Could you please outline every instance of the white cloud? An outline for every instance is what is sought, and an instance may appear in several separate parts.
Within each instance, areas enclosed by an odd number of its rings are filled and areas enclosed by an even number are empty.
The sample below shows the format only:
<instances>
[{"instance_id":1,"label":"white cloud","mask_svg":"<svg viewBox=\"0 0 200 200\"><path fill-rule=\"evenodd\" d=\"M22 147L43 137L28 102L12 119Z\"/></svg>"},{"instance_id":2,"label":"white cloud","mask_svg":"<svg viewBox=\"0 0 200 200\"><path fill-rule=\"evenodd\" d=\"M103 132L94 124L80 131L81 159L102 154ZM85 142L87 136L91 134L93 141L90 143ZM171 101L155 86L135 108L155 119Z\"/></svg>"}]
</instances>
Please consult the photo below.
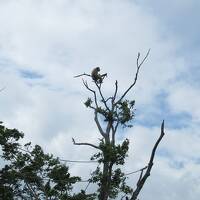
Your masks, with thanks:
<instances>
[{"instance_id":1,"label":"white cloud","mask_svg":"<svg viewBox=\"0 0 200 200\"><path fill-rule=\"evenodd\" d=\"M128 97L136 99L136 108L143 108L143 120L153 120L151 114L160 111L158 94L166 93L166 102L171 112L175 114L184 112L192 116L193 122L186 127L166 130L166 135L159 148L171 156L158 154L156 158L153 173L142 193L142 199L154 199L159 196L160 200L171 199L177 200L185 198L195 200L199 195L199 183L194 174L199 172L198 156L199 148L199 113L198 104L199 100L198 89L188 83L184 78L187 74L188 70L192 70L188 59L181 48L184 42L182 39L167 33L167 28L161 14L155 15L147 11L146 6L129 1L114 1L96 0L91 2L87 0L29 1L22 0L16 1L0 1L0 85L7 87L0 95L0 117L8 126L17 128L25 132L26 140L41 144L46 150L66 159L88 159L91 152L91 148L76 147L72 145L71 138L75 137L80 143L86 141L95 143L100 136L93 121L93 113L87 110L82 103L87 98L88 93L81 84L81 80L72 78L74 75L84 72L89 73L93 66L102 66L102 71L109 73L103 89L107 95L113 90L115 78L119 80L119 91L121 92L133 81L138 50L143 55L151 48L150 56L142 68L137 85ZM126 136L131 139L130 155L125 170L129 172L141 167L147 163L151 149L160 132L159 124L162 119L156 119L157 127L136 126L119 137ZM88 174L94 166L87 167L69 164L73 174ZM43 76L39 79L26 79L21 76L19 70L30 70ZM182 169L177 170L177 162L183 163ZM181 12L186 13L185 8L177 4ZM166 121L166 126L171 123L170 117ZM169 9L165 16L171 15ZM195 55L195 63L199 59ZM191 192L186 193L186 187ZM129 180L133 186L133 181Z\"/></svg>"},{"instance_id":2,"label":"white cloud","mask_svg":"<svg viewBox=\"0 0 200 200\"><path fill-rule=\"evenodd\" d=\"M200 100L199 89L186 83L179 83L179 84L172 86L174 87L169 89L171 90L169 97L168 96L168 101L172 110L175 112L183 112L187 113L191 115L194 122L199 122L200 120L200 113L199 102Z\"/></svg>"}]
</instances>

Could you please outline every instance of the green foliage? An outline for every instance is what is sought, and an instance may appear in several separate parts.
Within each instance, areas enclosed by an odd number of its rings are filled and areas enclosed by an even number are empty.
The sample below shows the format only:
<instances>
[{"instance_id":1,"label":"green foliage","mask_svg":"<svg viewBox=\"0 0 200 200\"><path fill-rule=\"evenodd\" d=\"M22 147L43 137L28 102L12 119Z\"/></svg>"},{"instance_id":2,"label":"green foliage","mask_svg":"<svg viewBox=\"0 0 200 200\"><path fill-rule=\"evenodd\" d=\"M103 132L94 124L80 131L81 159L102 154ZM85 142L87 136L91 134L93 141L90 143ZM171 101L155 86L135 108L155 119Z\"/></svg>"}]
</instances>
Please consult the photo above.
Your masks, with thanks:
<instances>
[{"instance_id":1,"label":"green foliage","mask_svg":"<svg viewBox=\"0 0 200 200\"><path fill-rule=\"evenodd\" d=\"M111 171L110 172L110 179L111 177L109 188L109 198L114 199L117 197L120 192L127 194L131 194L132 190L126 183L126 179L127 179L124 174L125 173L122 173L120 168L116 168L115 170L112 170L112 166L115 165L124 165L125 159L128 155L127 154L129 147L129 140L127 139L124 140L120 146L120 144L116 145L111 144L106 142L102 139L99 145L101 151L94 154L91 158L91 160L96 160L100 163L104 163L104 165L108 165L108 169L110 167ZM91 176L90 182L95 183L97 183L99 187L99 191L103 183L104 175L109 176L109 169L107 173L107 175L102 172L99 166L92 174L92 178Z\"/></svg>"},{"instance_id":2,"label":"green foliage","mask_svg":"<svg viewBox=\"0 0 200 200\"><path fill-rule=\"evenodd\" d=\"M116 199L119 193L122 193L127 194L127 195L132 193L132 188L126 184L126 181L127 179L124 173L122 173L120 168L116 168L118 169L112 170L111 175L110 185L109 188L109 198L112 199ZM102 182L103 178L103 174L100 168L101 167L97 167L97 168L92 174L92 176L89 181L92 183L97 183L97 184L99 187L98 192L100 191L102 184L107 184L107 182L103 183Z\"/></svg>"},{"instance_id":3,"label":"green foliage","mask_svg":"<svg viewBox=\"0 0 200 200\"><path fill-rule=\"evenodd\" d=\"M4 127L1 122L0 129L0 143L2 150L3 155L1 155L2 158L6 163L0 171L0 199L8 200L15 199L36 199L36 197L39 199L72 200L77 200L83 197L87 200L92 200L93 195L88 195L82 192L77 194L72 194L72 190L73 186L76 182L81 180L80 178L75 176L71 176L69 172L68 167L61 163L58 158L54 158L53 155L45 154L40 146L38 144L31 148L31 142L24 145L20 145L19 139L23 138L24 134L15 129L9 129Z\"/></svg>"},{"instance_id":4,"label":"green foliage","mask_svg":"<svg viewBox=\"0 0 200 200\"><path fill-rule=\"evenodd\" d=\"M113 167L120 166L125 164L125 158L129 155L127 155L129 147L129 140L125 139L121 144L116 145L113 139L114 138L110 139L110 133L107 132L109 140L104 137L100 140L99 147L100 151L94 154L91 158L91 160L96 160L99 164L103 164L103 170L99 167L93 172L91 177L90 182L95 183L99 186L98 193L99 193L98 198L103 199L100 195L102 189L105 185L109 198L113 199L117 198L119 193L131 194L132 190L126 183L126 176L122 173L120 168L113 169ZM99 115L103 117L103 121L109 126L109 123L113 127L120 125L124 128L128 127L132 127L131 122L134 116L134 110L135 101L123 100L115 103L111 100L111 106L109 109L105 104L104 100L101 101L103 102L102 106L97 106L96 108L92 107L92 100L88 98L87 106L95 110Z\"/></svg>"},{"instance_id":5,"label":"green foliage","mask_svg":"<svg viewBox=\"0 0 200 200\"><path fill-rule=\"evenodd\" d=\"M112 110L105 108L100 107L100 106L96 108L96 111L104 117L104 121L113 123L117 122L124 127L132 127L132 125L130 123L134 117L134 113L135 109L134 110L135 101L123 100L125 101L121 101L115 104L114 105L114 109ZM88 108L89 107L92 105L92 100L88 98L89 99L85 102L85 106L86 104Z\"/></svg>"},{"instance_id":6,"label":"green foliage","mask_svg":"<svg viewBox=\"0 0 200 200\"><path fill-rule=\"evenodd\" d=\"M127 123L131 121L133 119L134 115L134 107L135 103L134 99L133 101L124 100L124 101L118 103L117 108L118 112L118 116L121 124L122 125L125 127L132 127L132 125L130 124L127 125Z\"/></svg>"},{"instance_id":7,"label":"green foliage","mask_svg":"<svg viewBox=\"0 0 200 200\"><path fill-rule=\"evenodd\" d=\"M129 147L129 140L127 139L124 140L122 144L114 145L109 143L105 143L103 139L102 139L99 145L101 151L95 154L91 157L91 160L98 160L99 163L104 162L102 163L109 162L110 162L117 165L123 165L124 163L124 159L128 156L127 154Z\"/></svg>"},{"instance_id":8,"label":"green foliage","mask_svg":"<svg viewBox=\"0 0 200 200\"><path fill-rule=\"evenodd\" d=\"M111 188L109 193L110 193L109 197L113 199L115 199L120 192L122 192L126 194L131 194L133 190L126 184L126 181L127 177L126 179L124 172L123 174L120 168L118 168L114 170L112 174L111 181L111 185L110 189Z\"/></svg>"},{"instance_id":9,"label":"green foliage","mask_svg":"<svg viewBox=\"0 0 200 200\"><path fill-rule=\"evenodd\" d=\"M90 107L92 105L92 101L91 98L88 98L86 102L84 103L86 107Z\"/></svg>"}]
</instances>

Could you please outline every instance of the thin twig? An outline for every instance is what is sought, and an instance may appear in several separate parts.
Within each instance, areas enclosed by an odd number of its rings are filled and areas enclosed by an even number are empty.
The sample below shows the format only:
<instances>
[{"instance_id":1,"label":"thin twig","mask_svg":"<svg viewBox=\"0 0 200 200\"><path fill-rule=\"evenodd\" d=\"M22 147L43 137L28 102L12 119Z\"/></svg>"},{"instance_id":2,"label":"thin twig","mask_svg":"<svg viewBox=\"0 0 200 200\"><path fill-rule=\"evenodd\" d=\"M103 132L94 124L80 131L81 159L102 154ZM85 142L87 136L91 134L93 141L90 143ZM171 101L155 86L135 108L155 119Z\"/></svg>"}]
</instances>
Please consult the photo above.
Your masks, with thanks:
<instances>
[{"instance_id":1,"label":"thin twig","mask_svg":"<svg viewBox=\"0 0 200 200\"><path fill-rule=\"evenodd\" d=\"M128 173L124 174L127 176L131 175L132 174L140 172L146 169L147 169L148 166L146 166L138 170Z\"/></svg>"},{"instance_id":2,"label":"thin twig","mask_svg":"<svg viewBox=\"0 0 200 200\"><path fill-rule=\"evenodd\" d=\"M83 76L90 76L91 78L91 75L89 74L84 73L79 75L74 76L74 78L77 78Z\"/></svg>"},{"instance_id":3,"label":"thin twig","mask_svg":"<svg viewBox=\"0 0 200 200\"><path fill-rule=\"evenodd\" d=\"M101 87L95 82L96 85L98 89L100 95L102 99L102 101L104 104L107 110L110 111L109 107L108 107L104 97L101 90Z\"/></svg>"},{"instance_id":4,"label":"thin twig","mask_svg":"<svg viewBox=\"0 0 200 200\"><path fill-rule=\"evenodd\" d=\"M105 102L109 101L110 100L114 98L112 97L110 97L106 99Z\"/></svg>"},{"instance_id":5,"label":"thin twig","mask_svg":"<svg viewBox=\"0 0 200 200\"><path fill-rule=\"evenodd\" d=\"M141 63L139 63L140 53L138 53L137 62L137 68L134 81L130 86L124 93L120 98L115 104L118 104L126 95L135 84L136 84L140 68L144 62L147 58L150 52L150 49L149 49L146 55L143 59Z\"/></svg>"},{"instance_id":6,"label":"thin twig","mask_svg":"<svg viewBox=\"0 0 200 200\"><path fill-rule=\"evenodd\" d=\"M79 143L75 142L74 138L72 138L72 141L74 145L85 145L93 147L93 148L100 149L99 147L93 144L89 143Z\"/></svg>"},{"instance_id":7,"label":"thin twig","mask_svg":"<svg viewBox=\"0 0 200 200\"><path fill-rule=\"evenodd\" d=\"M63 162L70 163L96 163L99 161L85 160L68 160L64 159L60 159L58 160Z\"/></svg>"},{"instance_id":8,"label":"thin twig","mask_svg":"<svg viewBox=\"0 0 200 200\"><path fill-rule=\"evenodd\" d=\"M97 98L96 91L92 90L88 85L86 80L85 82L82 78L83 83L86 88L87 89L91 92L93 93L96 106L96 108L100 107L98 105Z\"/></svg>"},{"instance_id":9,"label":"thin twig","mask_svg":"<svg viewBox=\"0 0 200 200\"><path fill-rule=\"evenodd\" d=\"M118 89L118 81L116 79L115 84L115 91L113 96L112 103L114 103L114 101L115 101Z\"/></svg>"}]
</instances>

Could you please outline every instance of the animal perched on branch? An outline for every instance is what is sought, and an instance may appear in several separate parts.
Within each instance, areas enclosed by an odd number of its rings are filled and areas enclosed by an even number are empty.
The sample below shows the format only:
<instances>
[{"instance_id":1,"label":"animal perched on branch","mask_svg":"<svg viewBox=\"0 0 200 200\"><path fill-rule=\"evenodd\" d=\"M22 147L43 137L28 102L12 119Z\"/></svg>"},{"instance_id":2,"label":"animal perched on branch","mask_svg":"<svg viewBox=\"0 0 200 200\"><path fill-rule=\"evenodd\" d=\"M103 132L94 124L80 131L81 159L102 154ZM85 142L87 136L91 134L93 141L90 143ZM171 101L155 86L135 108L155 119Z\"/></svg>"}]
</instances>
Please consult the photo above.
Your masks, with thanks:
<instances>
[{"instance_id":1,"label":"animal perched on branch","mask_svg":"<svg viewBox=\"0 0 200 200\"><path fill-rule=\"evenodd\" d=\"M101 75L99 72L100 72L100 67L97 67L93 69L91 73L91 76L93 80L97 83L101 83L100 84L104 81L103 80L107 75L107 73Z\"/></svg>"}]
</instances>

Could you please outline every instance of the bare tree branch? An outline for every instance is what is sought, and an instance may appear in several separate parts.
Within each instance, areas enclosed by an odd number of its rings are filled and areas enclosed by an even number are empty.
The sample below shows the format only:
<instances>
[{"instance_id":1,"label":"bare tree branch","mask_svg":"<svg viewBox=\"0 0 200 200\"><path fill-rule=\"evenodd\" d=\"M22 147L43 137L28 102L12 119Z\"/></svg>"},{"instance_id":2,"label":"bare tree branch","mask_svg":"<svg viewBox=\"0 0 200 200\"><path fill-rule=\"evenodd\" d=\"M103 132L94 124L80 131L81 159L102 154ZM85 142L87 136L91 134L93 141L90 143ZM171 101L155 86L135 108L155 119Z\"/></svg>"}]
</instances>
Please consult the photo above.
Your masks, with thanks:
<instances>
[{"instance_id":1,"label":"bare tree branch","mask_svg":"<svg viewBox=\"0 0 200 200\"><path fill-rule=\"evenodd\" d=\"M107 110L110 111L109 107L108 107L105 99L103 95L101 90L101 86L100 86L95 82L96 85L98 89L100 95L102 99L102 101L104 104Z\"/></svg>"},{"instance_id":2,"label":"bare tree branch","mask_svg":"<svg viewBox=\"0 0 200 200\"><path fill-rule=\"evenodd\" d=\"M95 115L94 119L96 123L96 124L101 135L105 138L109 137L107 136L106 133L105 134L99 122L97 114L97 113L96 109L94 113Z\"/></svg>"},{"instance_id":3,"label":"bare tree branch","mask_svg":"<svg viewBox=\"0 0 200 200\"><path fill-rule=\"evenodd\" d=\"M158 146L164 135L165 135L164 130L164 119L161 126L161 133L152 150L151 156L149 162L148 167L147 165L147 169L144 175L143 174L143 169L141 172L139 179L137 183L137 186L135 190L132 195L131 199L129 200L136 200L143 186L147 179L150 175L151 170L153 166L154 157Z\"/></svg>"},{"instance_id":4,"label":"bare tree branch","mask_svg":"<svg viewBox=\"0 0 200 200\"><path fill-rule=\"evenodd\" d=\"M98 104L97 99L96 92L89 87L87 83L87 82L82 79L84 85L89 91L93 93L96 106L96 108L98 108Z\"/></svg>"},{"instance_id":5,"label":"bare tree branch","mask_svg":"<svg viewBox=\"0 0 200 200\"><path fill-rule=\"evenodd\" d=\"M110 121L109 120L106 128L106 133L108 136L112 127L112 122Z\"/></svg>"},{"instance_id":6,"label":"bare tree branch","mask_svg":"<svg viewBox=\"0 0 200 200\"><path fill-rule=\"evenodd\" d=\"M137 186L139 186L141 180L143 175L143 172L145 168L144 168L139 171L141 171L140 174L139 178L137 182Z\"/></svg>"},{"instance_id":7,"label":"bare tree branch","mask_svg":"<svg viewBox=\"0 0 200 200\"><path fill-rule=\"evenodd\" d=\"M113 122L112 129L112 143L115 144L115 134L117 130L118 126L120 122L120 120L118 114L116 116L117 118L115 126L113 126L114 124ZM113 106L113 110L112 113L114 110L114 105L112 105Z\"/></svg>"},{"instance_id":8,"label":"bare tree branch","mask_svg":"<svg viewBox=\"0 0 200 200\"><path fill-rule=\"evenodd\" d=\"M147 53L140 64L139 63L140 53L138 53L137 66L139 69L143 64L144 62L147 58L150 52L150 48Z\"/></svg>"},{"instance_id":9,"label":"bare tree branch","mask_svg":"<svg viewBox=\"0 0 200 200\"><path fill-rule=\"evenodd\" d=\"M72 138L72 141L74 145L81 145L90 146L97 149L101 149L99 147L93 144L89 143L79 143L75 142L75 140L76 139Z\"/></svg>"},{"instance_id":10,"label":"bare tree branch","mask_svg":"<svg viewBox=\"0 0 200 200\"><path fill-rule=\"evenodd\" d=\"M98 129L103 137L107 139L108 139L108 134L105 134L108 132L108 128L106 129L106 133L103 130L99 122L97 114L98 114L97 109L99 108L98 104L97 99L96 91L95 91L88 86L87 82L82 79L83 83L86 88L87 89L91 92L93 93L96 106L96 108L95 108L91 106L89 107L93 109L94 109L95 113L95 115L94 119L98 128ZM101 96L103 102L105 106L107 106L106 102L101 92L101 90L100 86L96 83L95 83L98 89ZM108 106L107 109L109 109Z\"/></svg>"},{"instance_id":11,"label":"bare tree branch","mask_svg":"<svg viewBox=\"0 0 200 200\"><path fill-rule=\"evenodd\" d=\"M116 123L115 127L114 128L112 124L112 144L115 145L115 134L117 130L117 128L119 124L119 119Z\"/></svg>"},{"instance_id":12,"label":"bare tree branch","mask_svg":"<svg viewBox=\"0 0 200 200\"><path fill-rule=\"evenodd\" d=\"M113 102L115 101L118 90L118 81L116 79L115 84L115 91L113 96L112 103L115 103ZM113 104L113 105L114 105L115 104Z\"/></svg>"},{"instance_id":13,"label":"bare tree branch","mask_svg":"<svg viewBox=\"0 0 200 200\"><path fill-rule=\"evenodd\" d=\"M106 99L105 102L109 101L110 100L114 98L112 97L110 97Z\"/></svg>"},{"instance_id":14,"label":"bare tree branch","mask_svg":"<svg viewBox=\"0 0 200 200\"><path fill-rule=\"evenodd\" d=\"M126 175L126 176L140 172L143 170L147 169L148 166L146 166L142 168L132 172L124 174Z\"/></svg>"},{"instance_id":15,"label":"bare tree branch","mask_svg":"<svg viewBox=\"0 0 200 200\"><path fill-rule=\"evenodd\" d=\"M74 78L77 78L83 76L90 76L91 78L91 75L89 74L84 73L79 75L74 76Z\"/></svg>"},{"instance_id":16,"label":"bare tree branch","mask_svg":"<svg viewBox=\"0 0 200 200\"><path fill-rule=\"evenodd\" d=\"M150 49L149 49L146 55L143 59L141 63L139 63L140 53L138 53L137 62L137 68L134 81L130 86L124 93L120 98L115 104L119 103L126 95L136 83L137 81L138 76L140 68L144 62L147 58L150 52Z\"/></svg>"}]
</instances>

